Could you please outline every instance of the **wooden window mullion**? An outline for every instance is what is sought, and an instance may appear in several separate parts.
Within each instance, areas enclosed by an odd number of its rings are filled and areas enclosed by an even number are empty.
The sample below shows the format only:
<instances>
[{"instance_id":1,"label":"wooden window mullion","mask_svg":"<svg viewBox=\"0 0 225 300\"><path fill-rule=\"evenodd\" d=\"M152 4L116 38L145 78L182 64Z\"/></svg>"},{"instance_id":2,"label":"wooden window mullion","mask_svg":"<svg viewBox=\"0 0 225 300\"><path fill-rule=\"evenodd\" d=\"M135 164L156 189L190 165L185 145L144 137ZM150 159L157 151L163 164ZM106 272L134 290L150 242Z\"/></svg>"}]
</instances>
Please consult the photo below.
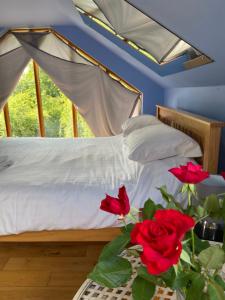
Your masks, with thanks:
<instances>
[{"instance_id":1,"label":"wooden window mullion","mask_svg":"<svg viewBox=\"0 0 225 300\"><path fill-rule=\"evenodd\" d=\"M73 127L73 131L74 137L78 137L78 129L77 114L77 110L74 104L72 102L72 117Z\"/></svg>"},{"instance_id":2,"label":"wooden window mullion","mask_svg":"<svg viewBox=\"0 0 225 300\"><path fill-rule=\"evenodd\" d=\"M36 92L37 106L38 110L39 128L40 136L43 137L45 137L45 128L44 121L43 110L42 103L41 90L39 74L39 68L36 62L34 60L33 62L34 74L35 82Z\"/></svg>"},{"instance_id":3,"label":"wooden window mullion","mask_svg":"<svg viewBox=\"0 0 225 300\"><path fill-rule=\"evenodd\" d=\"M7 103L6 103L3 109L4 113L5 124L7 137L11 137L11 132L12 134L11 128L10 117L9 112L9 108Z\"/></svg>"}]
</instances>

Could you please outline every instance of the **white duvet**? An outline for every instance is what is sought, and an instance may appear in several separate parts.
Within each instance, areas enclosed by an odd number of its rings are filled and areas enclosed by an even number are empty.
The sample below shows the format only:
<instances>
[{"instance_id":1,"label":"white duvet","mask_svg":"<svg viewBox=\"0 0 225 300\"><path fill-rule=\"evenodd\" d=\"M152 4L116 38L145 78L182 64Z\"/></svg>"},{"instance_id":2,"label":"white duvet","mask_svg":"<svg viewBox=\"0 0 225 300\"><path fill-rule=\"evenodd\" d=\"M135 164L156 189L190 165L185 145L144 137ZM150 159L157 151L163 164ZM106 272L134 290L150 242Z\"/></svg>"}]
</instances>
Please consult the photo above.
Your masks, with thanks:
<instances>
[{"instance_id":1,"label":"white duvet","mask_svg":"<svg viewBox=\"0 0 225 300\"><path fill-rule=\"evenodd\" d=\"M118 226L117 217L99 210L99 206L106 193L116 196L119 186L125 184L132 206L137 208L142 207L145 200L150 197L157 203L164 203L156 187L167 184L170 192L176 193L180 186L179 182L168 172L169 168L187 162L188 159L175 157L152 162L144 166L128 159L121 136L107 138L75 139L43 138L13 138L0 140L0 155L7 155L8 159L13 162L11 166L0 171L0 235L13 234L28 231L33 231L65 229L85 229Z\"/></svg>"}]
</instances>

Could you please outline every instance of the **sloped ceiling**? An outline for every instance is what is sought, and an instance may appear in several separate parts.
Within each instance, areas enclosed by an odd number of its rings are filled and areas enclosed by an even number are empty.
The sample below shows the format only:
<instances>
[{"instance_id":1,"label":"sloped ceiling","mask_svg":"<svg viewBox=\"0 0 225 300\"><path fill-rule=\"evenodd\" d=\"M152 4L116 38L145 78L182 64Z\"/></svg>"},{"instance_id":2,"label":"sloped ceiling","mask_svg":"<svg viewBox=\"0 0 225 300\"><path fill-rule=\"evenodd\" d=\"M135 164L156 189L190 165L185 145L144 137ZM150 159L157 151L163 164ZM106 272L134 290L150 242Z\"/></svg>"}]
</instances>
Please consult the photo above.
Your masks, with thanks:
<instances>
[{"instance_id":1,"label":"sloped ceiling","mask_svg":"<svg viewBox=\"0 0 225 300\"><path fill-rule=\"evenodd\" d=\"M144 64L133 57L127 52L116 45L110 40L105 37L85 24L80 16L73 3L72 0L7 0L0 0L0 33L5 31L4 28L29 27L47 27L49 26L57 28L57 27L70 26L68 27L74 26L74 32L76 32L76 28L84 32L84 39L88 39L88 35L99 43L103 45L105 49L114 52L116 56L118 56L133 66L139 71L156 83L161 86L164 86L164 83L160 76L144 65ZM88 52L88 48L84 50Z\"/></svg>"},{"instance_id":2,"label":"sloped ceiling","mask_svg":"<svg viewBox=\"0 0 225 300\"><path fill-rule=\"evenodd\" d=\"M166 85L171 87L196 86L202 86L225 85L225 36L224 32L225 26L225 0L187 0L172 0L168 1L162 0L129 0L129 2L150 16L151 16L185 40L211 57L215 62L198 68L167 76L163 78Z\"/></svg>"},{"instance_id":3,"label":"sloped ceiling","mask_svg":"<svg viewBox=\"0 0 225 300\"><path fill-rule=\"evenodd\" d=\"M82 19L77 11L75 10L71 0L0 0L0 27L15 27L38 26L51 26L56 25L71 24L79 22L82 22Z\"/></svg>"},{"instance_id":4,"label":"sloped ceiling","mask_svg":"<svg viewBox=\"0 0 225 300\"><path fill-rule=\"evenodd\" d=\"M147 14L157 20L182 38L214 59L214 63L200 67L195 69L161 77L148 68L143 64L132 57L122 49L115 45L109 40L84 24L81 18L74 8L71 0L0 0L0 27L37 26L71 25L78 26L105 46L110 48L110 50L122 56L127 60L134 64L153 80L164 87L206 86L219 85L225 85L225 62L224 58L225 48L225 36L224 32L225 24L225 4L224 0L170 0L169 2L164 0L129 0L129 2Z\"/></svg>"}]
</instances>

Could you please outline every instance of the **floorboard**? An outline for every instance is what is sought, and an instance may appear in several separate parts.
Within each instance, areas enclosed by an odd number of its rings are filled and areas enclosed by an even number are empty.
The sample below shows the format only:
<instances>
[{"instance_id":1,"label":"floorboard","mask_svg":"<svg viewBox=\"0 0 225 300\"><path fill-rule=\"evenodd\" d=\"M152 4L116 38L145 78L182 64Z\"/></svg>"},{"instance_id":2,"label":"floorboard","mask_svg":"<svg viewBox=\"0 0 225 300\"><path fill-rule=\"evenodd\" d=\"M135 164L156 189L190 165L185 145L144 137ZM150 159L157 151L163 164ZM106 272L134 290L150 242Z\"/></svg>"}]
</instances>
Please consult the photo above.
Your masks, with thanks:
<instances>
[{"instance_id":1,"label":"floorboard","mask_svg":"<svg viewBox=\"0 0 225 300\"><path fill-rule=\"evenodd\" d=\"M105 243L93 243L27 243L23 244L17 243L0 243L0 300L71 300L80 286L86 278L87 274L92 270Z\"/></svg>"}]
</instances>

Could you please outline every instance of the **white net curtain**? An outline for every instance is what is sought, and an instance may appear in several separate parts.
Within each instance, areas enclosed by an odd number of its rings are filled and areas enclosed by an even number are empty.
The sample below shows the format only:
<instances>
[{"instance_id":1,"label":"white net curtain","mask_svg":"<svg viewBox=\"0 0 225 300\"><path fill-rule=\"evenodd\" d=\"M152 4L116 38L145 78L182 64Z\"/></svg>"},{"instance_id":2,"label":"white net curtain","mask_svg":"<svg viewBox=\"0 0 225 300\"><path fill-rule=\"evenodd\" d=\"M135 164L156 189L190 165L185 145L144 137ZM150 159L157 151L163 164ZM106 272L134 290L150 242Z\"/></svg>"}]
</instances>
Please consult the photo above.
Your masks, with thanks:
<instances>
[{"instance_id":1,"label":"white net curtain","mask_svg":"<svg viewBox=\"0 0 225 300\"><path fill-rule=\"evenodd\" d=\"M1 108L13 90L30 58L34 59L46 73L50 76L53 81L71 101L75 103L80 113L86 120L96 137L97 136L107 136L119 134L121 131L121 124L132 115L135 110L136 105L138 105L140 94L134 92L129 90L112 78L98 66L93 64L81 56L73 49L62 41L53 33L9 33L2 38L0 44L0 103Z\"/></svg>"},{"instance_id":2,"label":"white net curtain","mask_svg":"<svg viewBox=\"0 0 225 300\"><path fill-rule=\"evenodd\" d=\"M191 49L191 46L159 24L144 14L124 0L73 0L75 6L81 9L85 12L100 20L108 26L112 28L115 32L124 38L133 42L141 48L142 48L155 58L158 63L168 62L181 55L189 49Z\"/></svg>"}]
</instances>

